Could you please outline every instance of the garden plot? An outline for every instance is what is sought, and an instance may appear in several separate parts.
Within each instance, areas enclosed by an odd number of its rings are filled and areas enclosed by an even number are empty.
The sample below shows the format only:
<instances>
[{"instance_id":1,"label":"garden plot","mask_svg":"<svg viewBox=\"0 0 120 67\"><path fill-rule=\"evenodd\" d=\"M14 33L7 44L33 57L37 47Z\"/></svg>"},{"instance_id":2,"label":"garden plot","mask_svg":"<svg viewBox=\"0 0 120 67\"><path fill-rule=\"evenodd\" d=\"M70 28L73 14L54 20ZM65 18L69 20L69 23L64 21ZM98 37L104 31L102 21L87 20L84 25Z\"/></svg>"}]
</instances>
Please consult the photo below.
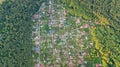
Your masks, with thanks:
<instances>
[{"instance_id":1,"label":"garden plot","mask_svg":"<svg viewBox=\"0 0 120 67\"><path fill-rule=\"evenodd\" d=\"M34 21L36 23L34 27L35 30L33 31L34 37L33 37L35 44L34 48L33 49L36 53L38 55L37 58L34 57L36 61L35 61L38 65L38 66L43 64L44 65L59 67L62 66L76 66L85 62L83 61L79 61L84 59L80 58L84 55L87 55L87 52L84 50L88 49L86 47L89 43L88 41L87 43L89 32L88 33L89 28L89 24L86 23L88 22L81 19L83 18L79 18L67 15L67 13L63 6L61 5L56 4L52 1L49 1L49 3L43 3L39 10L34 16L33 22ZM80 53L81 51L81 55Z\"/></svg>"}]
</instances>

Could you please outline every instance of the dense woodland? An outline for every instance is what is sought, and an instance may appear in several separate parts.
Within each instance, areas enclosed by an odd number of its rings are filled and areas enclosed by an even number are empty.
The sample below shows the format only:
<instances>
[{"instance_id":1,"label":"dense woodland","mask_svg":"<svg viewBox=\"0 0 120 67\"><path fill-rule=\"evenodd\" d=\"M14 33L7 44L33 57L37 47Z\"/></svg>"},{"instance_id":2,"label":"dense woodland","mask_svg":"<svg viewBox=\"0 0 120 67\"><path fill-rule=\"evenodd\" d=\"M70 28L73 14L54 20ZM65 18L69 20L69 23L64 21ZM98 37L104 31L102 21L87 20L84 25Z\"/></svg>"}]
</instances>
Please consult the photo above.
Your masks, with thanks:
<instances>
[{"instance_id":1,"label":"dense woodland","mask_svg":"<svg viewBox=\"0 0 120 67\"><path fill-rule=\"evenodd\" d=\"M32 29L31 31L33 23L31 18L34 13L39 9L40 5L40 2L41 4L42 0L35 0L37 1L31 0L7 0L3 2L0 6L0 67L31 67L33 66L32 61L32 41L31 37Z\"/></svg>"},{"instance_id":2,"label":"dense woodland","mask_svg":"<svg viewBox=\"0 0 120 67\"><path fill-rule=\"evenodd\" d=\"M57 0L60 1L62 5L63 4L69 14L68 16L73 16L80 17L86 20L94 21L98 23L98 25L94 25L96 24L92 23L91 22L92 26L90 29L91 37L91 41L94 42L94 43L90 49L88 49L89 53L89 56L85 57L85 60L87 60L89 65L91 67L90 65L97 63L102 63L103 67L119 67L120 65L120 22L120 0ZM0 4L0 67L33 67L32 56L32 41L31 37L32 31L32 24L33 26L32 18L31 18L33 14L38 11L39 7L40 7L42 2L46 0L7 0Z\"/></svg>"}]
</instances>

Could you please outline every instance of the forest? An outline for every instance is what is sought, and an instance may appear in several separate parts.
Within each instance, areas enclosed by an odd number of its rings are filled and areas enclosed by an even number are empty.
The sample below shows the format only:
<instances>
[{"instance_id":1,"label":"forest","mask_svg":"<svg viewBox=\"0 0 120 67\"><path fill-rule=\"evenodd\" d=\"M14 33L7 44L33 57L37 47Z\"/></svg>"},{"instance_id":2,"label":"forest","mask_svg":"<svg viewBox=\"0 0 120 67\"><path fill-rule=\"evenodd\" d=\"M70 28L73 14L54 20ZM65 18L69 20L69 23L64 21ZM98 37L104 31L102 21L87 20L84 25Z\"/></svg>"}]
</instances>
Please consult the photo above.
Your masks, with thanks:
<instances>
[{"instance_id":1,"label":"forest","mask_svg":"<svg viewBox=\"0 0 120 67\"><path fill-rule=\"evenodd\" d=\"M40 3L43 1L41 0L42 1L36 0L37 1L31 0L8 0L4 1L1 5L0 3L0 67L29 67L33 66L32 57L32 41L31 37L32 29L31 31L33 23L32 22L31 16L39 9L40 5Z\"/></svg>"},{"instance_id":2,"label":"forest","mask_svg":"<svg viewBox=\"0 0 120 67\"><path fill-rule=\"evenodd\" d=\"M88 55L83 57L86 62L87 60L87 65L89 65L89 67L94 67L93 64L100 64L104 67L120 67L120 19L120 0L53 0L56 4L60 4L64 7L67 14L64 15L68 18L66 18L66 22L69 22L70 27L64 26L64 28L61 28L61 32L60 33L58 31L56 27L52 27L54 28L56 32L55 34L61 34L67 30L71 33L71 29L76 28L82 25L83 24L87 24L88 21L90 26L89 29L81 29L86 31L91 35L87 35L85 36L89 36L87 42L91 42L94 44L88 44L86 45L90 46L88 50L87 48ZM32 56L34 53L33 49L32 51L33 45L32 36L33 26L37 23L35 22L37 21L33 22L33 16L39 9L41 7L42 3L46 3L50 0L6 0L1 3L0 4L0 67L33 67L35 63L33 60L34 59ZM44 55L50 55L50 58L54 65L54 57L51 58L52 54L48 51L52 49L49 49L45 48L47 41L45 44L44 42L42 47L40 47L43 52L40 56L41 60L46 60L46 56L45 58ZM44 22L43 27L40 33L40 34L45 36L47 35L45 31L44 30L52 31L51 30L48 26L46 21L49 21L47 14L46 15L39 13L41 15L45 17L42 17L42 21ZM77 52L81 47L75 44L74 46L76 47L71 55L76 55ZM80 18L81 20L82 18L81 23L76 26L75 27L75 23L76 19L72 18L70 17ZM73 37L73 40L72 38L66 43L71 43L70 45L74 44L76 38ZM57 45L58 43L59 45L62 40L62 38L60 41L60 37L57 37ZM63 65L60 67L65 67L63 61L67 58L63 58L61 64ZM58 46L53 46L57 49L62 49L64 48L58 48ZM56 6L55 8L59 11L59 10ZM76 21L80 23L79 19ZM80 33L73 32L73 33L78 34ZM68 48L65 48L66 52ZM61 55L62 58L65 55ZM55 15L55 16L57 17L55 18L60 17ZM78 38L79 40L80 42L80 38ZM47 64L46 62L44 65ZM63 8L59 9L62 10L62 9ZM67 64L66 67L68 67Z\"/></svg>"}]
</instances>

